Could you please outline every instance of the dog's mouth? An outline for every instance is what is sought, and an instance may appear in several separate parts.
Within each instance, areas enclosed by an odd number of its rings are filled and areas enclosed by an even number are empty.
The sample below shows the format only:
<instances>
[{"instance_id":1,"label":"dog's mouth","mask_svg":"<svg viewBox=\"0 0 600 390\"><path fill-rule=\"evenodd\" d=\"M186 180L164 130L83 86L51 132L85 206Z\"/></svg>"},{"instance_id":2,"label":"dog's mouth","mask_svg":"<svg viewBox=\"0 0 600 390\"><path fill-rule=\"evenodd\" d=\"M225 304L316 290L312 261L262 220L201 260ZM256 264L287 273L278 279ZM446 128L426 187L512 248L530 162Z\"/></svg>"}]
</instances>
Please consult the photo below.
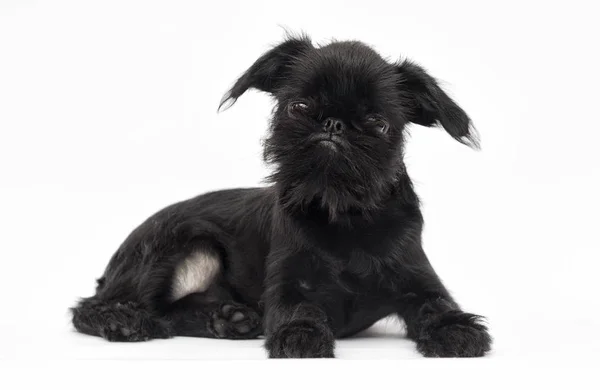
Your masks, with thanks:
<instances>
[{"instance_id":1,"label":"dog's mouth","mask_svg":"<svg viewBox=\"0 0 600 390\"><path fill-rule=\"evenodd\" d=\"M342 146L344 141L340 136L332 134L323 133L319 133L312 136L312 138L315 142L317 144L332 150L336 151Z\"/></svg>"},{"instance_id":2,"label":"dog's mouth","mask_svg":"<svg viewBox=\"0 0 600 390\"><path fill-rule=\"evenodd\" d=\"M318 141L318 145L319 144L334 150L338 150L339 145L337 142L330 139L325 139Z\"/></svg>"}]
</instances>

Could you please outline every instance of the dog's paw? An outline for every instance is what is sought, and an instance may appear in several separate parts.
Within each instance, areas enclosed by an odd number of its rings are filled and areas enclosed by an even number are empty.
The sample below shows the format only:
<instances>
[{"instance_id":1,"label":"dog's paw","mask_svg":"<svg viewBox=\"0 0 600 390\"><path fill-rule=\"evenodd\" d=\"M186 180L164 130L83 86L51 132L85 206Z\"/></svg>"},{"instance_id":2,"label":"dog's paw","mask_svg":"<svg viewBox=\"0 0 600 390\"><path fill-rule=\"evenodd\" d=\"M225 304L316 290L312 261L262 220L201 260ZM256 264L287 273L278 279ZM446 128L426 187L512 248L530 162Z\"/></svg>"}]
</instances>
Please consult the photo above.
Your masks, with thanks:
<instances>
[{"instance_id":1,"label":"dog's paw","mask_svg":"<svg viewBox=\"0 0 600 390\"><path fill-rule=\"evenodd\" d=\"M213 335L218 338L237 339L245 339L257 337L262 331L261 324L261 320L258 314L253 310L247 306L235 303L224 303L217 310L212 313L209 325L209 329Z\"/></svg>"},{"instance_id":2,"label":"dog's paw","mask_svg":"<svg viewBox=\"0 0 600 390\"><path fill-rule=\"evenodd\" d=\"M427 357L480 357L490 350L492 340L487 331L487 327L481 323L483 317L472 314L456 311L450 311L437 316L426 324L422 329L417 339L417 347L420 353Z\"/></svg>"},{"instance_id":3,"label":"dog's paw","mask_svg":"<svg viewBox=\"0 0 600 390\"><path fill-rule=\"evenodd\" d=\"M115 323L109 323L109 324L99 329L100 336L109 341L116 342L133 342L146 341L152 338L150 335L138 330L131 327L123 326L119 324Z\"/></svg>"},{"instance_id":4,"label":"dog's paw","mask_svg":"<svg viewBox=\"0 0 600 390\"><path fill-rule=\"evenodd\" d=\"M131 302L126 303L116 303L99 307L97 311L103 315L104 319L97 329L99 335L105 339L112 342L136 342L145 341L156 338L167 338L172 337L168 322L162 319L154 317L144 310L143 311L138 304Z\"/></svg>"},{"instance_id":5,"label":"dog's paw","mask_svg":"<svg viewBox=\"0 0 600 390\"><path fill-rule=\"evenodd\" d=\"M273 333L267 340L266 346L269 352L269 358L334 358L334 337L332 332L327 326L311 321L296 320L282 326Z\"/></svg>"}]
</instances>

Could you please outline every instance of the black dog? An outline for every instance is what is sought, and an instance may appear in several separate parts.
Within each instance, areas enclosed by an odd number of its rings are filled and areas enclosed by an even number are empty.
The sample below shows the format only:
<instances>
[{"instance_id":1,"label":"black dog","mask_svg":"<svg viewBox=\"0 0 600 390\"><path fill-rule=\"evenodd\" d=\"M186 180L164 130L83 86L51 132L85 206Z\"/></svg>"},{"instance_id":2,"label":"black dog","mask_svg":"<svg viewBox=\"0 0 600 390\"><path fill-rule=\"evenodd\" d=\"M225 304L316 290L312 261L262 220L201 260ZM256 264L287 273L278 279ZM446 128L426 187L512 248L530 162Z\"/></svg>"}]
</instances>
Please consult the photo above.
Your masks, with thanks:
<instances>
[{"instance_id":1,"label":"black dog","mask_svg":"<svg viewBox=\"0 0 600 390\"><path fill-rule=\"evenodd\" d=\"M353 335L392 313L406 322L408 337L416 341L418 350L426 356L480 357L490 349L491 339L479 316L463 312L451 297L430 265L421 245L422 218L417 197L403 162L405 128L410 122L426 126L441 125L456 141L478 147L469 118L421 67L407 61L391 65L370 48L360 42L337 42L315 48L307 37L291 37L259 58L238 80L220 104L233 103L250 87L273 94L277 102L263 155L274 167L271 187L227 190L205 194L170 206L156 213L131 233L112 258L98 284L96 294L73 307L73 324L78 331L116 341L135 341L176 336L187 336L241 339L265 335L269 357L334 357L334 338Z\"/></svg>"}]
</instances>

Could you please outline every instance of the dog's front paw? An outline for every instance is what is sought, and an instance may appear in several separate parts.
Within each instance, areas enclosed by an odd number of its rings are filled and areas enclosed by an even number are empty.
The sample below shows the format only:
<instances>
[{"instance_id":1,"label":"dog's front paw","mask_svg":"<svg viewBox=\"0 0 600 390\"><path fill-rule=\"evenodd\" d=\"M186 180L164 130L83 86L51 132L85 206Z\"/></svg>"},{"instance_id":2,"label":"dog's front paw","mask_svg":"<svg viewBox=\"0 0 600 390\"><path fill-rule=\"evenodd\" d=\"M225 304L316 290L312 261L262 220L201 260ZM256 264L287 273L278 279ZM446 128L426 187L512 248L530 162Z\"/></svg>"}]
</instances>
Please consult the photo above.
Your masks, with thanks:
<instances>
[{"instance_id":1,"label":"dog's front paw","mask_svg":"<svg viewBox=\"0 0 600 390\"><path fill-rule=\"evenodd\" d=\"M325 324L321 324L311 321L296 320L282 326L267 338L266 346L269 352L269 358L330 358L334 357L334 337L332 332Z\"/></svg>"},{"instance_id":2,"label":"dog's front paw","mask_svg":"<svg viewBox=\"0 0 600 390\"><path fill-rule=\"evenodd\" d=\"M429 322L422 328L417 340L417 347L420 353L427 357L480 357L490 350L492 340L487 331L487 327L481 323L482 317L473 314L456 311L450 311L437 316Z\"/></svg>"}]
</instances>

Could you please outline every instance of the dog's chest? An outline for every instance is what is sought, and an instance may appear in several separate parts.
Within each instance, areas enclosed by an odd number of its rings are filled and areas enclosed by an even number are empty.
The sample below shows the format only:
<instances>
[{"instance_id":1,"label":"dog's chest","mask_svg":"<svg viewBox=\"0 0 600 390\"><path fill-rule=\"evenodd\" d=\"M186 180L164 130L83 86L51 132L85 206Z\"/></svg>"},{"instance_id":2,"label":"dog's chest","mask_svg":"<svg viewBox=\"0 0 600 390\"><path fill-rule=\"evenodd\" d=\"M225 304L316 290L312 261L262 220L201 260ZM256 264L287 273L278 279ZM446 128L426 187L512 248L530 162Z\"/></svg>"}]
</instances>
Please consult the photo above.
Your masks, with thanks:
<instances>
[{"instance_id":1,"label":"dog's chest","mask_svg":"<svg viewBox=\"0 0 600 390\"><path fill-rule=\"evenodd\" d=\"M302 278L297 281L299 289L311 301L318 302L320 306L324 308L331 320L336 334L347 335L363 329L376 321L392 312L396 279L393 265L380 258L356 251L349 257L344 259L331 257L323 259L329 272L306 273Z\"/></svg>"},{"instance_id":2,"label":"dog's chest","mask_svg":"<svg viewBox=\"0 0 600 390\"><path fill-rule=\"evenodd\" d=\"M362 239L355 238L351 239L344 238L337 240L328 241L329 247L323 249L324 256L335 274L341 277L356 278L364 280L371 279L376 279L378 283L383 282L387 276L393 277L400 267L401 255L406 249L403 247L404 241L400 232L395 235L377 234L372 233L368 235L361 235Z\"/></svg>"},{"instance_id":3,"label":"dog's chest","mask_svg":"<svg viewBox=\"0 0 600 390\"><path fill-rule=\"evenodd\" d=\"M306 272L300 283L300 288L304 290L313 290L317 295L336 296L340 294L339 298L343 295L355 296L388 297L398 279L396 276L400 274L397 260L387 256L378 256L356 249L342 254L322 254L319 258L318 264L314 270Z\"/></svg>"},{"instance_id":4,"label":"dog's chest","mask_svg":"<svg viewBox=\"0 0 600 390\"><path fill-rule=\"evenodd\" d=\"M312 224L304 227L304 236L310 244L312 255L318 260L313 263L316 272L312 272L306 269L302 272L308 279L308 285L320 285L330 292L334 290L346 291L351 294L388 296L390 291L394 290L402 279L405 271L402 262L402 254L407 252L412 236L419 231L419 220L406 213L402 213L400 218L397 213L392 217L381 218L377 221L355 225L351 227Z\"/></svg>"}]
</instances>

